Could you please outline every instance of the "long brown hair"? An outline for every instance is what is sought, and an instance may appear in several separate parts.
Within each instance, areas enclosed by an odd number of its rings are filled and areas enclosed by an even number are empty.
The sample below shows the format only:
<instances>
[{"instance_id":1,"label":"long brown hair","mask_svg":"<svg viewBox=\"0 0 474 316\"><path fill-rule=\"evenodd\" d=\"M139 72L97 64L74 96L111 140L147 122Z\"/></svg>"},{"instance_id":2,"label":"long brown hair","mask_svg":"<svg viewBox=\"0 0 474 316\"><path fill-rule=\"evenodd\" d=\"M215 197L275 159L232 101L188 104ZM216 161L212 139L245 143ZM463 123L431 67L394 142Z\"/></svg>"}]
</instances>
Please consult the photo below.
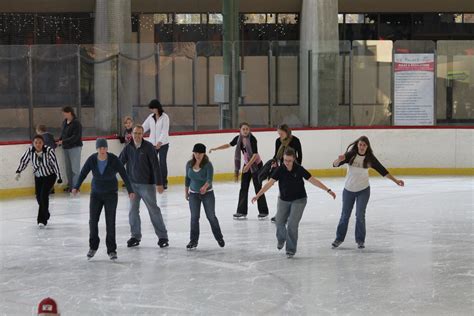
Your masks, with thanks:
<instances>
[{"instance_id":1,"label":"long brown hair","mask_svg":"<svg viewBox=\"0 0 474 316\"><path fill-rule=\"evenodd\" d=\"M280 130L284 131L287 135L287 138L291 138L292 136L292 132L288 125L286 124L283 124L279 125L277 129Z\"/></svg>"},{"instance_id":2,"label":"long brown hair","mask_svg":"<svg viewBox=\"0 0 474 316\"><path fill-rule=\"evenodd\" d=\"M358 153L358 142L361 141L367 144L367 148L363 163L363 168L368 168L370 164L374 161L375 161L375 157L369 140L367 136L362 136L348 146L346 150L346 155L350 156L349 161L349 165L352 165L354 160Z\"/></svg>"},{"instance_id":3,"label":"long brown hair","mask_svg":"<svg viewBox=\"0 0 474 316\"><path fill-rule=\"evenodd\" d=\"M209 158L206 153L200 163L199 167L202 168L209 162ZM193 154L191 159L188 162L189 166L192 168L195 164L197 160L195 159L194 154Z\"/></svg>"}]
</instances>

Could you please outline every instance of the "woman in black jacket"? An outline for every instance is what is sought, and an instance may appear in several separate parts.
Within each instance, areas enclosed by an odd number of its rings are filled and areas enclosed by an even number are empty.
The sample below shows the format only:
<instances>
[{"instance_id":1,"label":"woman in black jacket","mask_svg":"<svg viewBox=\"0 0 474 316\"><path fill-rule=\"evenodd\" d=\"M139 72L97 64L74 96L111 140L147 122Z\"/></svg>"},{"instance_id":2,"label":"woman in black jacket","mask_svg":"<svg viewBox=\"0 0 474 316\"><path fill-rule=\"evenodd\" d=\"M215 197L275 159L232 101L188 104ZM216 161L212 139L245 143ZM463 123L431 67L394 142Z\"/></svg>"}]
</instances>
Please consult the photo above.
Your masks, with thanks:
<instances>
[{"instance_id":1,"label":"woman in black jacket","mask_svg":"<svg viewBox=\"0 0 474 316\"><path fill-rule=\"evenodd\" d=\"M283 124L278 127L277 131L279 135L275 142L275 151L273 159L274 161L272 168L274 169L279 166L283 163L283 157L284 153L287 148L292 148L296 155L296 161L300 166L302 163L302 156L303 158L301 144L300 140L296 136L292 135L292 131L287 124ZM275 216L271 218L271 222L275 223L276 218Z\"/></svg>"},{"instance_id":2,"label":"woman in black jacket","mask_svg":"<svg viewBox=\"0 0 474 316\"><path fill-rule=\"evenodd\" d=\"M58 145L63 147L67 179L68 183L65 191L69 192L77 181L79 176L81 153L83 144L81 139L82 135L82 126L76 116L72 107L67 106L63 108L63 112L64 120L62 126L62 131L58 143Z\"/></svg>"}]
</instances>

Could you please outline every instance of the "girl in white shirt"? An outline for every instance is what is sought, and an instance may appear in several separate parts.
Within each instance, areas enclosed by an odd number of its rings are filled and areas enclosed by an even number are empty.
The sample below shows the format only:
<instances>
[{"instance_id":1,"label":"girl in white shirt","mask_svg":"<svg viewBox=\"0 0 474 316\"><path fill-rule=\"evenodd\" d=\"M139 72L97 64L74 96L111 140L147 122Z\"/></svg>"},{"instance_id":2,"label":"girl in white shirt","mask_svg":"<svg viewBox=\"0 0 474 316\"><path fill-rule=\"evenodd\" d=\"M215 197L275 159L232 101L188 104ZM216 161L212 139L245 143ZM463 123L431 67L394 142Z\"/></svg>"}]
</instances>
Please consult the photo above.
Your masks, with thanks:
<instances>
[{"instance_id":1,"label":"girl in white shirt","mask_svg":"<svg viewBox=\"0 0 474 316\"><path fill-rule=\"evenodd\" d=\"M404 182L391 175L377 159L374 155L368 137L362 136L358 139L349 145L345 154L339 156L333 163L333 167L338 167L348 163L348 168L343 195L343 204L341 217L337 228L336 239L332 244L333 248L337 248L344 241L347 231L350 218L355 201L356 203L356 219L355 238L359 249L365 248L365 239L366 235L365 218L366 209L370 195L369 177L368 168L373 168L381 175L391 180L399 186L404 186Z\"/></svg>"},{"instance_id":2,"label":"girl in white shirt","mask_svg":"<svg viewBox=\"0 0 474 316\"><path fill-rule=\"evenodd\" d=\"M167 156L169 147L169 131L170 121L168 115L165 113L161 104L158 100L154 99L149 104L149 108L152 113L147 117L143 123L144 133L150 131L150 135L147 140L155 146L159 158L160 170L162 175L164 188L166 191L168 184Z\"/></svg>"}]
</instances>

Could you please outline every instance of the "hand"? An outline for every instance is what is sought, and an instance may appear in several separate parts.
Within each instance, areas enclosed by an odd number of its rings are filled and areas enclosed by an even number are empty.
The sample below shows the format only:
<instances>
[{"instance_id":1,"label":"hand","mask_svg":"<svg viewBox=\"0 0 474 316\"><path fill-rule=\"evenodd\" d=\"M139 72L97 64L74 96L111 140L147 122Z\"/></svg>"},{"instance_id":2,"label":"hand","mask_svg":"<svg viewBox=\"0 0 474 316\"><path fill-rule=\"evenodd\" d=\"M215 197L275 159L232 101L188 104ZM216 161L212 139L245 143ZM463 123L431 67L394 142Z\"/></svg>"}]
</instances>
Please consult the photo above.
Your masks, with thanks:
<instances>
[{"instance_id":1,"label":"hand","mask_svg":"<svg viewBox=\"0 0 474 316\"><path fill-rule=\"evenodd\" d=\"M185 198L188 202L189 200L189 192L185 192Z\"/></svg>"},{"instance_id":2,"label":"hand","mask_svg":"<svg viewBox=\"0 0 474 316\"><path fill-rule=\"evenodd\" d=\"M136 198L136 194L134 193L129 193L129 198L130 200L134 200Z\"/></svg>"},{"instance_id":3,"label":"hand","mask_svg":"<svg viewBox=\"0 0 474 316\"><path fill-rule=\"evenodd\" d=\"M77 189L73 189L71 192L72 195L75 196L77 195L78 191Z\"/></svg>"},{"instance_id":4,"label":"hand","mask_svg":"<svg viewBox=\"0 0 474 316\"><path fill-rule=\"evenodd\" d=\"M210 149L209 152L210 155L214 150L215 149Z\"/></svg>"},{"instance_id":5,"label":"hand","mask_svg":"<svg viewBox=\"0 0 474 316\"><path fill-rule=\"evenodd\" d=\"M164 192L164 188L163 185L157 185L157 191L160 195L161 194Z\"/></svg>"},{"instance_id":6,"label":"hand","mask_svg":"<svg viewBox=\"0 0 474 316\"><path fill-rule=\"evenodd\" d=\"M343 154L338 156L338 160L341 161L345 160L345 155Z\"/></svg>"},{"instance_id":7,"label":"hand","mask_svg":"<svg viewBox=\"0 0 474 316\"><path fill-rule=\"evenodd\" d=\"M58 184L62 184L63 182L63 181L60 177L57 181Z\"/></svg>"},{"instance_id":8,"label":"hand","mask_svg":"<svg viewBox=\"0 0 474 316\"><path fill-rule=\"evenodd\" d=\"M402 180L397 180L395 181L398 186L404 187L404 181Z\"/></svg>"},{"instance_id":9,"label":"hand","mask_svg":"<svg viewBox=\"0 0 474 316\"><path fill-rule=\"evenodd\" d=\"M252 198L251 203L254 204L258 199L258 197L256 196Z\"/></svg>"},{"instance_id":10,"label":"hand","mask_svg":"<svg viewBox=\"0 0 474 316\"><path fill-rule=\"evenodd\" d=\"M15 178L16 181L20 181L19 180L21 176L21 174L20 173L16 173Z\"/></svg>"},{"instance_id":11,"label":"hand","mask_svg":"<svg viewBox=\"0 0 474 316\"><path fill-rule=\"evenodd\" d=\"M334 198L332 199L336 199L336 194L332 191L330 190L328 193Z\"/></svg>"},{"instance_id":12,"label":"hand","mask_svg":"<svg viewBox=\"0 0 474 316\"><path fill-rule=\"evenodd\" d=\"M200 194L202 195L206 194L207 190L207 188L208 187L204 186L200 188Z\"/></svg>"},{"instance_id":13,"label":"hand","mask_svg":"<svg viewBox=\"0 0 474 316\"><path fill-rule=\"evenodd\" d=\"M159 150L162 144L160 141L159 143L157 143L155 147L156 147L157 150Z\"/></svg>"},{"instance_id":14,"label":"hand","mask_svg":"<svg viewBox=\"0 0 474 316\"><path fill-rule=\"evenodd\" d=\"M57 145L61 146L62 144L62 140L58 140L57 143Z\"/></svg>"},{"instance_id":15,"label":"hand","mask_svg":"<svg viewBox=\"0 0 474 316\"><path fill-rule=\"evenodd\" d=\"M237 172L235 173L234 174L234 182L238 182L239 180L239 173Z\"/></svg>"},{"instance_id":16,"label":"hand","mask_svg":"<svg viewBox=\"0 0 474 316\"><path fill-rule=\"evenodd\" d=\"M272 168L276 168L278 165L276 161L274 162L273 162L271 166Z\"/></svg>"},{"instance_id":17,"label":"hand","mask_svg":"<svg viewBox=\"0 0 474 316\"><path fill-rule=\"evenodd\" d=\"M245 173L247 173L249 171L250 167L247 165L245 165L242 172Z\"/></svg>"}]
</instances>

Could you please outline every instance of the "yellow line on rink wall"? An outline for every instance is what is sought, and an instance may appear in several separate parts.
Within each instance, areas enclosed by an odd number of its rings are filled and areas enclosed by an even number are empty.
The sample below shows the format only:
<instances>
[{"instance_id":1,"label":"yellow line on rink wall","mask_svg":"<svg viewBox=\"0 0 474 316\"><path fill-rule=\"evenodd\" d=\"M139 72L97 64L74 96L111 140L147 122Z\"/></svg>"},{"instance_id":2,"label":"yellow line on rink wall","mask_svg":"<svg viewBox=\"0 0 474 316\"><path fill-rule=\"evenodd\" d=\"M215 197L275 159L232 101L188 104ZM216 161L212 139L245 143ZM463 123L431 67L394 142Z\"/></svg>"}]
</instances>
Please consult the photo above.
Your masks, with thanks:
<instances>
[{"instance_id":1,"label":"yellow line on rink wall","mask_svg":"<svg viewBox=\"0 0 474 316\"><path fill-rule=\"evenodd\" d=\"M460 176L474 176L474 168L390 168L389 170L391 174L399 176L435 176L439 175ZM16 198L26 196L31 196L35 193L33 187L23 188L0 189L0 199L5 199ZM335 168L333 169L313 169L309 170L314 177L344 177L347 169L341 168ZM215 174L213 179L217 182L233 181L233 173L224 173L222 174ZM168 179L170 185L180 185L184 184L184 176L175 176ZM81 192L90 192L91 188L91 183L84 183L81 187ZM55 188L56 194L63 194L63 186L56 185ZM372 176L378 176L377 172L371 169L370 168L369 173ZM119 180L119 186L121 187L123 182Z\"/></svg>"}]
</instances>

